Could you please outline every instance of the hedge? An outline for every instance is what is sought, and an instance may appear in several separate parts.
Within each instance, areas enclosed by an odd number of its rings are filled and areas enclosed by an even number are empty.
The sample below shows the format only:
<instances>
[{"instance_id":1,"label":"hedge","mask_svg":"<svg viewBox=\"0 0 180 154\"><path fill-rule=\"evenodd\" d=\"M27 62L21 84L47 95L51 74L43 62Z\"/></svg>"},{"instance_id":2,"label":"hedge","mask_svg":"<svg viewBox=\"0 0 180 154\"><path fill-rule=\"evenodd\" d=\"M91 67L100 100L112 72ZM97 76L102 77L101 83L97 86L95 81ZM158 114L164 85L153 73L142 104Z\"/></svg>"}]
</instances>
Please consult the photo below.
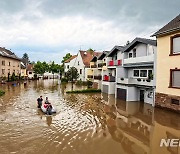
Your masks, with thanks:
<instances>
[{"instance_id":1,"label":"hedge","mask_svg":"<svg viewBox=\"0 0 180 154\"><path fill-rule=\"evenodd\" d=\"M82 90L78 90L72 91L68 91L65 93L97 93L101 92L101 89L86 89Z\"/></svg>"}]
</instances>

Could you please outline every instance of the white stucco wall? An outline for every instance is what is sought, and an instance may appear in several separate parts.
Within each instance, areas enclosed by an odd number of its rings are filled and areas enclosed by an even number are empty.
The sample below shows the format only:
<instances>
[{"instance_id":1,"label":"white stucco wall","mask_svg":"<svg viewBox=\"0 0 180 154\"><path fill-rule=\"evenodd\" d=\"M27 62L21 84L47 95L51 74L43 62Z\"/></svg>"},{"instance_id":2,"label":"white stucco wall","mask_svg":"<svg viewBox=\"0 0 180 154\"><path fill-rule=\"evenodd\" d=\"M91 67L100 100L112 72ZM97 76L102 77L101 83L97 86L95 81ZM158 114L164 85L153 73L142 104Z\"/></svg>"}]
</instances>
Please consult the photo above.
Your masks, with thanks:
<instances>
[{"instance_id":1,"label":"white stucco wall","mask_svg":"<svg viewBox=\"0 0 180 154\"><path fill-rule=\"evenodd\" d=\"M76 59L77 58L72 59L70 62L66 63L65 64L65 70L63 71L67 72L69 70L67 66L69 65L69 68L73 67L75 63Z\"/></svg>"},{"instance_id":2,"label":"white stucco wall","mask_svg":"<svg viewBox=\"0 0 180 154\"><path fill-rule=\"evenodd\" d=\"M87 69L85 69L85 66L82 59L80 52L79 52L74 62L74 67L78 70L79 76L79 81L81 78L82 81L86 81L87 71ZM80 69L82 69L82 74L80 74ZM79 61L79 66L78 64Z\"/></svg>"}]
</instances>

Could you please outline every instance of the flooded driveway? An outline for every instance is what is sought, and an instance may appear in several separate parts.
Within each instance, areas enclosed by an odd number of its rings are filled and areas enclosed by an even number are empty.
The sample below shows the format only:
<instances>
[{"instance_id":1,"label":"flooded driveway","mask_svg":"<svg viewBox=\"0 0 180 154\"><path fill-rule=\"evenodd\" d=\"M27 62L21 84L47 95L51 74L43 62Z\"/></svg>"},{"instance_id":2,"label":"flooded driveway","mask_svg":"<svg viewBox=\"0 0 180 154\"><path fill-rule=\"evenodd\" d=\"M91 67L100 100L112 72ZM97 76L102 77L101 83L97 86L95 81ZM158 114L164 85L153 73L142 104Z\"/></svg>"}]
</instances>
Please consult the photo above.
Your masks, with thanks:
<instances>
[{"instance_id":1,"label":"flooded driveway","mask_svg":"<svg viewBox=\"0 0 180 154\"><path fill-rule=\"evenodd\" d=\"M3 97L0 97L0 153L3 154L15 153L20 154L98 154L157 154L161 153L166 154L180 154L180 148L177 147L173 148L160 147L159 144L161 139L172 138L180 138L180 121L179 114L177 114L159 109L153 109L151 106L142 104L139 102L129 102L129 103L114 99L114 96L103 94L66 94L65 91L71 88L71 85L61 85L55 80L46 80L42 81L31 81L25 87L23 84L14 86L1 85L0 89L5 89L6 93ZM36 99L41 95L44 97L48 96L53 105L56 107L57 111L56 115L50 116L45 115L37 108ZM84 87L74 87L77 89L81 89Z\"/></svg>"}]
</instances>

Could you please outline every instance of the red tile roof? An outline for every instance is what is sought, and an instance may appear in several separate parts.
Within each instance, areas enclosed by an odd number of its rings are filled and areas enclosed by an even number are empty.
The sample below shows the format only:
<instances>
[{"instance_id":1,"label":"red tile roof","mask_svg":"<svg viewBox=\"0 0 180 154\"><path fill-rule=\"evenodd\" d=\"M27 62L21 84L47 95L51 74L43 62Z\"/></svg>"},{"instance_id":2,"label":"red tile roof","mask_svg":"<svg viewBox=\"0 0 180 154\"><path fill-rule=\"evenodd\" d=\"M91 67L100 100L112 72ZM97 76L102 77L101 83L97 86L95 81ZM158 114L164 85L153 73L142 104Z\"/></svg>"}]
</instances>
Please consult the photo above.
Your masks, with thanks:
<instances>
[{"instance_id":1,"label":"red tile roof","mask_svg":"<svg viewBox=\"0 0 180 154\"><path fill-rule=\"evenodd\" d=\"M28 64L27 67L27 71L33 71L33 64Z\"/></svg>"},{"instance_id":2,"label":"red tile roof","mask_svg":"<svg viewBox=\"0 0 180 154\"><path fill-rule=\"evenodd\" d=\"M79 51L81 55L83 62L85 66L90 66L90 62L94 56L98 56L103 52L99 52L93 51L95 52L89 51Z\"/></svg>"},{"instance_id":3,"label":"red tile roof","mask_svg":"<svg viewBox=\"0 0 180 154\"><path fill-rule=\"evenodd\" d=\"M77 55L73 55L73 56L66 60L65 63L67 63L71 61L72 60L77 57Z\"/></svg>"}]
</instances>

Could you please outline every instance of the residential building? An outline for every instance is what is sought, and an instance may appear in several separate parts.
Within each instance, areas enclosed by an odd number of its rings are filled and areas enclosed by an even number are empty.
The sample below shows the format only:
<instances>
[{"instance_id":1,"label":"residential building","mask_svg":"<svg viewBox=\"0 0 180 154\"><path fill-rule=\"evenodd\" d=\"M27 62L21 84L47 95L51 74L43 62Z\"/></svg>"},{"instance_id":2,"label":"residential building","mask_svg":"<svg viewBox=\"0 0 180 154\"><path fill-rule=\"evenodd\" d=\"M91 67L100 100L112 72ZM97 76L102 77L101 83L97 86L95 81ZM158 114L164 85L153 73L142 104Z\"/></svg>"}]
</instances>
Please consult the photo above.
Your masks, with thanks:
<instances>
[{"instance_id":1,"label":"residential building","mask_svg":"<svg viewBox=\"0 0 180 154\"><path fill-rule=\"evenodd\" d=\"M74 55L68 59L64 62L64 73L65 73L70 69L68 68L74 67L74 66L76 59L77 55Z\"/></svg>"},{"instance_id":2,"label":"residential building","mask_svg":"<svg viewBox=\"0 0 180 154\"><path fill-rule=\"evenodd\" d=\"M78 54L75 60L74 67L78 70L79 76L79 80L85 81L87 80L87 76L88 68L90 68L90 62L94 56L96 56L100 55L100 52L92 51L86 50L88 51L81 51L81 49L78 53Z\"/></svg>"},{"instance_id":3,"label":"residential building","mask_svg":"<svg viewBox=\"0 0 180 154\"><path fill-rule=\"evenodd\" d=\"M20 58L17 57L14 53L7 49L2 47L0 47L0 78L4 77L8 77L8 75L12 75L14 72L16 76L19 76L21 72L21 62Z\"/></svg>"},{"instance_id":4,"label":"residential building","mask_svg":"<svg viewBox=\"0 0 180 154\"><path fill-rule=\"evenodd\" d=\"M103 79L101 88L102 90L102 92L109 94L115 94L116 75L116 68L121 67L122 63L123 55L122 51L124 47L122 46L115 46L110 52L107 56L106 59L106 64L107 68L102 70L102 75Z\"/></svg>"},{"instance_id":5,"label":"residential building","mask_svg":"<svg viewBox=\"0 0 180 154\"><path fill-rule=\"evenodd\" d=\"M156 67L155 69L156 61L156 42L157 41L148 39L140 38L135 38L132 42L125 47L124 47L122 51L123 53L123 65L122 65L116 69L116 84L115 97L126 101L139 101L147 103L154 105L154 101L155 97L154 98L155 89L155 85Z\"/></svg>"},{"instance_id":6,"label":"residential building","mask_svg":"<svg viewBox=\"0 0 180 154\"><path fill-rule=\"evenodd\" d=\"M25 64L22 62L21 63L21 77L22 77L26 78L27 76L27 72Z\"/></svg>"},{"instance_id":7,"label":"residential building","mask_svg":"<svg viewBox=\"0 0 180 154\"><path fill-rule=\"evenodd\" d=\"M27 73L28 79L33 79L35 74L34 75L33 64L28 64L27 67Z\"/></svg>"},{"instance_id":8,"label":"residential building","mask_svg":"<svg viewBox=\"0 0 180 154\"><path fill-rule=\"evenodd\" d=\"M171 109L180 112L180 15L179 15L163 27L152 36L157 36L157 73L156 92L156 106L159 106L165 108Z\"/></svg>"},{"instance_id":9,"label":"residential building","mask_svg":"<svg viewBox=\"0 0 180 154\"><path fill-rule=\"evenodd\" d=\"M102 70L106 70L107 69L106 64L106 55L110 52L108 51L104 51L98 56L94 56L90 63L90 67L87 71L87 75L88 79L89 80L93 82L93 88L100 89L101 89L102 83Z\"/></svg>"}]
</instances>

